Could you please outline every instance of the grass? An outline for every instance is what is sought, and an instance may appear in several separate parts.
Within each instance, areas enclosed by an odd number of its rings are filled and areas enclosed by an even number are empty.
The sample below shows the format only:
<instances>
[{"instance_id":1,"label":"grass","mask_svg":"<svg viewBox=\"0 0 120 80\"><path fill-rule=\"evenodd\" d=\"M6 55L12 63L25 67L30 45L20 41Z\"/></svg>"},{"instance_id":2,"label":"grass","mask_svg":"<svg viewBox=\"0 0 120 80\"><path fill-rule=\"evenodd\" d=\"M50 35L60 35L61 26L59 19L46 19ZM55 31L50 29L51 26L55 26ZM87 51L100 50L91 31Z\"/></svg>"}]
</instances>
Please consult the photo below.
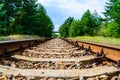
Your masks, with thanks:
<instances>
[{"instance_id":1,"label":"grass","mask_svg":"<svg viewBox=\"0 0 120 80\"><path fill-rule=\"evenodd\" d=\"M21 40L28 39L32 39L41 38L39 36L31 35L12 35L8 36L2 36L0 37L0 41L4 41L15 40Z\"/></svg>"},{"instance_id":2,"label":"grass","mask_svg":"<svg viewBox=\"0 0 120 80\"><path fill-rule=\"evenodd\" d=\"M96 42L103 43L112 44L116 44L120 45L120 38L115 38L107 37L97 36L91 37L93 36L79 36L75 37L69 39L78 40L85 41ZM4 41L15 40L21 40L28 39L32 39L41 38L39 36L31 35L12 35L8 36L4 36L0 37L0 41Z\"/></svg>"},{"instance_id":3,"label":"grass","mask_svg":"<svg viewBox=\"0 0 120 80\"><path fill-rule=\"evenodd\" d=\"M116 44L120 45L120 38L115 38L107 37L97 36L91 37L93 36L76 36L78 37L69 38L71 39L85 41L96 42L103 43L112 44Z\"/></svg>"}]
</instances>

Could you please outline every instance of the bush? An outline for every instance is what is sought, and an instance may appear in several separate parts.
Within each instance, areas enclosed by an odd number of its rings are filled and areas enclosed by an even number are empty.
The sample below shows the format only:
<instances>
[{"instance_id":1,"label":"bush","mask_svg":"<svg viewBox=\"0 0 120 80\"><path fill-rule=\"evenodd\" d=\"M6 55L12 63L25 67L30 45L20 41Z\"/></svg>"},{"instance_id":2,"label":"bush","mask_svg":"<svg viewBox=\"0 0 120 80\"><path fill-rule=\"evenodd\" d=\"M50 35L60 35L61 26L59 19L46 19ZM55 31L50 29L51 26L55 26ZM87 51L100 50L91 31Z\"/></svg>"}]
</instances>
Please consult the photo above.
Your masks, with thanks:
<instances>
[{"instance_id":1,"label":"bush","mask_svg":"<svg viewBox=\"0 0 120 80\"><path fill-rule=\"evenodd\" d=\"M105 31L105 36L110 37L118 37L119 35L118 36L119 30L118 32L119 29L118 24L115 22L114 21L110 22L107 26L107 27Z\"/></svg>"}]
</instances>

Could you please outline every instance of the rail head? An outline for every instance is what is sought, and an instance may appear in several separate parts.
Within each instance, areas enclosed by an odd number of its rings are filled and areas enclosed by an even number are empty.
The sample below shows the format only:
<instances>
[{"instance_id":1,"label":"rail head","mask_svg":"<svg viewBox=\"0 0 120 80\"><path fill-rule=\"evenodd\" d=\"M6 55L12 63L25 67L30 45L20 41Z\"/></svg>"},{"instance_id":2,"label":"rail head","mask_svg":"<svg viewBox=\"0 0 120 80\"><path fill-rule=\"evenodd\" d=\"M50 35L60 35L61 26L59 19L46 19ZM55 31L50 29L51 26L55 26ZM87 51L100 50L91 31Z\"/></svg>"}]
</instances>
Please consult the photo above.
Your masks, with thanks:
<instances>
[{"instance_id":1,"label":"rail head","mask_svg":"<svg viewBox=\"0 0 120 80\"><path fill-rule=\"evenodd\" d=\"M90 42L84 41L79 41L81 40L77 41L78 42L86 43L87 44L99 46L103 47L108 48L119 50L120 50L120 46L116 45L105 44L101 43Z\"/></svg>"},{"instance_id":2,"label":"rail head","mask_svg":"<svg viewBox=\"0 0 120 80\"><path fill-rule=\"evenodd\" d=\"M110 59L114 61L119 61L120 59L120 46L116 45L118 46L105 44L100 43L96 43L84 41L79 41L81 40L77 41L79 40L65 39L63 40L67 40L65 41L69 42L75 45L78 44L76 45L81 46L87 49L91 49L93 52L98 53L102 53L100 52L104 53L105 56Z\"/></svg>"},{"instance_id":3,"label":"rail head","mask_svg":"<svg viewBox=\"0 0 120 80\"><path fill-rule=\"evenodd\" d=\"M0 41L0 45L1 44L13 43L22 42L31 41L44 40L47 38L37 38L35 39L28 39L18 40L14 40L4 41Z\"/></svg>"},{"instance_id":4,"label":"rail head","mask_svg":"<svg viewBox=\"0 0 120 80\"><path fill-rule=\"evenodd\" d=\"M26 48L31 46L36 45L40 43L44 42L51 39L52 38L41 38L37 39L33 39L21 40L7 41L1 41L0 44L0 55L3 54L7 53L10 54L9 52L12 52L17 50Z\"/></svg>"},{"instance_id":5,"label":"rail head","mask_svg":"<svg viewBox=\"0 0 120 80\"><path fill-rule=\"evenodd\" d=\"M109 48L113 49L120 50L120 45L107 44L101 43L91 42L79 40L67 39L64 38L64 40L65 40L71 43L72 42L73 43L77 42L75 43L79 43L79 42L91 45L101 46L102 47Z\"/></svg>"}]
</instances>

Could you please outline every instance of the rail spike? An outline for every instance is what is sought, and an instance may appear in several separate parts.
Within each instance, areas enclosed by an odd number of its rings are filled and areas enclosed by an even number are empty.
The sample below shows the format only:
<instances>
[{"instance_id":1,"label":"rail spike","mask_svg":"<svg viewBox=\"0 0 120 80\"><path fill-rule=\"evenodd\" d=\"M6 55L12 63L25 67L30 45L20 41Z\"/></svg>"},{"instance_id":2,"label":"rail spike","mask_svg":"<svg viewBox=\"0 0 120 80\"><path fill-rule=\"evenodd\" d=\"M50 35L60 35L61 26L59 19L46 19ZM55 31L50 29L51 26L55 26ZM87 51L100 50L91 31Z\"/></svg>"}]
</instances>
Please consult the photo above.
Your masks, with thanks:
<instances>
[{"instance_id":1,"label":"rail spike","mask_svg":"<svg viewBox=\"0 0 120 80\"><path fill-rule=\"evenodd\" d=\"M117 67L120 68L120 60L118 60L117 63Z\"/></svg>"},{"instance_id":2,"label":"rail spike","mask_svg":"<svg viewBox=\"0 0 120 80\"><path fill-rule=\"evenodd\" d=\"M84 44L82 44L81 49L84 49Z\"/></svg>"},{"instance_id":3,"label":"rail spike","mask_svg":"<svg viewBox=\"0 0 120 80\"><path fill-rule=\"evenodd\" d=\"M92 52L90 45L89 44L88 51L91 52Z\"/></svg>"},{"instance_id":4,"label":"rail spike","mask_svg":"<svg viewBox=\"0 0 120 80\"><path fill-rule=\"evenodd\" d=\"M74 45L76 46L74 47L79 47L78 42L77 40Z\"/></svg>"},{"instance_id":5,"label":"rail spike","mask_svg":"<svg viewBox=\"0 0 120 80\"><path fill-rule=\"evenodd\" d=\"M105 56L104 52L103 47L100 52L100 54L102 57L106 57Z\"/></svg>"},{"instance_id":6,"label":"rail spike","mask_svg":"<svg viewBox=\"0 0 120 80\"><path fill-rule=\"evenodd\" d=\"M104 50L102 48L101 51L96 53L96 56L99 57L105 57Z\"/></svg>"}]
</instances>

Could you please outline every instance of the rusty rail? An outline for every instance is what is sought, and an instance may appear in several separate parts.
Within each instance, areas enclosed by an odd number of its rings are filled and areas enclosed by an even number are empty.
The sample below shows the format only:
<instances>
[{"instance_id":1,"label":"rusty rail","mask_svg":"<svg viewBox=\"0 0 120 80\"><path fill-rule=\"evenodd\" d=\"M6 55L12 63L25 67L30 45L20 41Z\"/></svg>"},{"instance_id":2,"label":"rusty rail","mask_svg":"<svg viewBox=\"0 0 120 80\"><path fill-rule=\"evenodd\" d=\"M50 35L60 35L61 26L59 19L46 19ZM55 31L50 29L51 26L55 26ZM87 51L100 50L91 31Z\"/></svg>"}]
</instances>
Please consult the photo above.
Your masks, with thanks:
<instances>
[{"instance_id":1,"label":"rusty rail","mask_svg":"<svg viewBox=\"0 0 120 80\"><path fill-rule=\"evenodd\" d=\"M120 61L120 46L110 45L106 44L96 43L90 42L80 41L69 39L63 39L66 40L68 42L81 47L82 48L84 48L92 51L93 52L98 54L99 53L103 53L105 56L106 57L112 60L118 62L116 61Z\"/></svg>"},{"instance_id":2,"label":"rusty rail","mask_svg":"<svg viewBox=\"0 0 120 80\"><path fill-rule=\"evenodd\" d=\"M52 38L39 38L41 39L36 39L22 40L8 41L4 41L0 42L0 55L3 54L10 55L12 51L13 52L19 50L25 49L25 48L33 46L41 43L51 39Z\"/></svg>"}]
</instances>

